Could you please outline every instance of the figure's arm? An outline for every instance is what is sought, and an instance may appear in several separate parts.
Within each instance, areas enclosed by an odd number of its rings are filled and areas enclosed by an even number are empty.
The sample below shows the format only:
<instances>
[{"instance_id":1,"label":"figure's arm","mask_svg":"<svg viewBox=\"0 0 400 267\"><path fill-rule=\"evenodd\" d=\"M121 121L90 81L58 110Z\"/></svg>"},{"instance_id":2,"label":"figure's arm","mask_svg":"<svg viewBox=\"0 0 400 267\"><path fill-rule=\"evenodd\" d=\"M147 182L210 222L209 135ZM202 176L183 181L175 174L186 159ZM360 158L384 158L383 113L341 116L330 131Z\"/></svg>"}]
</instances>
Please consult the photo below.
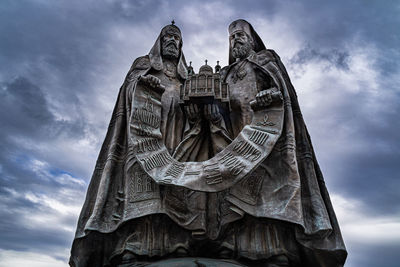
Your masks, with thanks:
<instances>
[{"instance_id":1,"label":"figure's arm","mask_svg":"<svg viewBox=\"0 0 400 267\"><path fill-rule=\"evenodd\" d=\"M152 89L156 90L160 93L162 94L165 90L165 86L161 84L161 80L158 78L150 74L148 74L139 77L139 81L143 82L150 86Z\"/></svg>"},{"instance_id":2,"label":"figure's arm","mask_svg":"<svg viewBox=\"0 0 400 267\"><path fill-rule=\"evenodd\" d=\"M267 89L261 91L257 93L255 100L250 101L250 104L253 109L256 109L268 107L271 103L276 101L283 100L282 94L279 90L278 88L274 87Z\"/></svg>"}]
</instances>

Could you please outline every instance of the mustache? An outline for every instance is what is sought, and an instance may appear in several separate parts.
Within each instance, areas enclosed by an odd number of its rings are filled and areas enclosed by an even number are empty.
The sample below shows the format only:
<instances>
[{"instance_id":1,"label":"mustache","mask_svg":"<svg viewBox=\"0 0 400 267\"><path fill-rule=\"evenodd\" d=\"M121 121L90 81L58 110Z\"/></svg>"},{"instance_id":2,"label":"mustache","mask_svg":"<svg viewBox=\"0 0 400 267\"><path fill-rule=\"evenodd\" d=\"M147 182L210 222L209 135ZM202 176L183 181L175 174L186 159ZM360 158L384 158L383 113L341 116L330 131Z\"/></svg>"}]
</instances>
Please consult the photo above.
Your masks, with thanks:
<instances>
[{"instance_id":1,"label":"mustache","mask_svg":"<svg viewBox=\"0 0 400 267\"><path fill-rule=\"evenodd\" d=\"M238 45L244 45L244 42L237 40L239 41L235 41L234 43L234 47L236 47Z\"/></svg>"},{"instance_id":2,"label":"mustache","mask_svg":"<svg viewBox=\"0 0 400 267\"><path fill-rule=\"evenodd\" d=\"M166 42L164 46L167 47L171 45L172 45L177 49L178 49L177 44L173 41L168 41L167 44Z\"/></svg>"}]
</instances>

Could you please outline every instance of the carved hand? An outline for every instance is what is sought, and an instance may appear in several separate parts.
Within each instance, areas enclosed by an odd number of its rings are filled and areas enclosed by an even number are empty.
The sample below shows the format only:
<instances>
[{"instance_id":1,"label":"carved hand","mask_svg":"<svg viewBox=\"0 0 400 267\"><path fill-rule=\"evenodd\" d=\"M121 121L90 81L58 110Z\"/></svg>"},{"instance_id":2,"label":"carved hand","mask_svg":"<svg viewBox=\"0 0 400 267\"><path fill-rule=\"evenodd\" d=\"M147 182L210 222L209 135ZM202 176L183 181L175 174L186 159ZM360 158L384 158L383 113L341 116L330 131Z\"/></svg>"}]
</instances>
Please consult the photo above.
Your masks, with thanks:
<instances>
[{"instance_id":1,"label":"carved hand","mask_svg":"<svg viewBox=\"0 0 400 267\"><path fill-rule=\"evenodd\" d=\"M204 106L204 115L206 119L214 124L218 123L222 119L222 115L220 114L219 107L215 104L208 104Z\"/></svg>"},{"instance_id":2,"label":"carved hand","mask_svg":"<svg viewBox=\"0 0 400 267\"><path fill-rule=\"evenodd\" d=\"M149 85L154 88L158 88L163 87L161 84L161 80L158 78L150 74L144 76L143 77L142 75L140 79L147 83Z\"/></svg>"},{"instance_id":3,"label":"carved hand","mask_svg":"<svg viewBox=\"0 0 400 267\"><path fill-rule=\"evenodd\" d=\"M268 89L260 91L256 96L256 99L250 102L250 104L253 109L258 107L265 107L269 106L272 102L279 100L282 100L282 95L280 91L275 87L273 87Z\"/></svg>"},{"instance_id":4,"label":"carved hand","mask_svg":"<svg viewBox=\"0 0 400 267\"><path fill-rule=\"evenodd\" d=\"M256 100L258 105L261 106L267 106L271 104L272 103L272 99L270 90L262 90L264 91L260 91L256 96Z\"/></svg>"},{"instance_id":5,"label":"carved hand","mask_svg":"<svg viewBox=\"0 0 400 267\"><path fill-rule=\"evenodd\" d=\"M194 124L196 122L200 119L200 115L198 107L196 104L190 104L189 106L185 106L185 112L188 119L190 123Z\"/></svg>"}]
</instances>

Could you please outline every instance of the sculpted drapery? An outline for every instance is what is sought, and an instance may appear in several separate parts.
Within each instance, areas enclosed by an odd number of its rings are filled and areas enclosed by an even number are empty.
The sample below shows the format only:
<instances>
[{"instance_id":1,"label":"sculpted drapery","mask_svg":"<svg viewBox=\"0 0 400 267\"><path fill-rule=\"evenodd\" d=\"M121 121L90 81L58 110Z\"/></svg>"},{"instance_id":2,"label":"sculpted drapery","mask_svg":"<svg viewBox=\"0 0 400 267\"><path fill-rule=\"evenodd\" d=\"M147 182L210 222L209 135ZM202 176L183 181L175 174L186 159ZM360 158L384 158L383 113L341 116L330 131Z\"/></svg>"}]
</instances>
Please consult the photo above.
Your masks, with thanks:
<instances>
[{"instance_id":1,"label":"sculpted drapery","mask_svg":"<svg viewBox=\"0 0 400 267\"><path fill-rule=\"evenodd\" d=\"M230 258L256 260L285 255L292 265L311 266L343 266L346 253L336 218L301 113L295 92L285 68L277 54L272 50L268 50L250 24L239 19L230 25L231 42L229 64L220 73L230 87L230 99L232 110L228 118L217 124L200 116L192 121L179 105L179 86L187 76L187 66L179 42L179 54L174 62L163 55L164 36L180 35L180 30L172 25L165 27L148 55L135 60L121 88L104 143L102 147L79 220L70 263L74 266L98 266L111 264L111 259L128 251L136 255L164 257L182 248L190 256L208 256L196 253L197 239L213 241L219 249L231 250ZM147 74L157 78L153 85L146 78ZM210 153L209 149L217 143L219 149ZM243 47L235 44L236 38ZM159 232L152 235L150 229ZM250 48L246 53L247 42Z\"/></svg>"}]
</instances>

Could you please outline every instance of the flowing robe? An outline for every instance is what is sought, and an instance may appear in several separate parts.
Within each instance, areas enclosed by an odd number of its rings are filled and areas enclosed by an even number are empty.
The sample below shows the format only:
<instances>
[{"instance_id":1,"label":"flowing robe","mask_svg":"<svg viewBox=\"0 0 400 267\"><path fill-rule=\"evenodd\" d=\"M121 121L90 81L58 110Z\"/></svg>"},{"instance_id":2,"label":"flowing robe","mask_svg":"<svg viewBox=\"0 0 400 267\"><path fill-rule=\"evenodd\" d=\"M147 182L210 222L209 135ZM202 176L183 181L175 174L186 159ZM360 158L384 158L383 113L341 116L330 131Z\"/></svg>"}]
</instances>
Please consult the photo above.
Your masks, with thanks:
<instances>
[{"instance_id":1,"label":"flowing robe","mask_svg":"<svg viewBox=\"0 0 400 267\"><path fill-rule=\"evenodd\" d=\"M79 218L75 237L71 252L70 265L75 266L101 266L109 264L111 258L125 249L134 250L135 253L159 256L173 252L178 246L184 246L187 239L180 229L168 234L168 230L179 224L186 224L186 228L194 230L202 227L197 208L188 213L188 207L178 213L174 212L177 208L170 205L177 202L174 198L182 193L182 189L166 188L155 183L143 170L139 165L135 156L129 128L133 113L137 107L132 106L133 96L141 76L151 74L159 77L166 90L161 101L163 108L161 123L161 130L163 134L163 140L170 154L173 154L175 147L180 143L184 136L186 118L179 106L179 85L185 76L185 62L182 54L177 67L177 77L170 79L163 73L160 52L160 36L148 56L137 58L132 65L120 90L104 142L101 149L87 193L86 199ZM165 235L155 235L161 238L151 243L151 236L146 236L151 228L160 230L164 229ZM126 246L125 241L132 239L132 235L136 235L133 244L140 239L141 245L133 249ZM168 190L167 197L161 197ZM161 239L170 240L164 244ZM187 231L187 235L191 235L191 231ZM151 226L143 228L146 224Z\"/></svg>"},{"instance_id":2,"label":"flowing robe","mask_svg":"<svg viewBox=\"0 0 400 267\"><path fill-rule=\"evenodd\" d=\"M269 224L272 229L276 225L285 225L284 222L288 222L287 227L295 230L295 237L293 241L299 244L298 248L303 255L301 263L310 266L343 266L347 254L336 218L312 145L311 141L302 116L295 91L287 73L278 55L272 50L265 50L250 54L248 58L224 68L221 72L230 86L232 112L231 117L231 126L233 137L237 136L242 127L250 123L253 114L249 102L254 99L257 92L275 86L282 92L284 104L284 123L282 133L270 155L262 163L259 167L240 182L230 188L225 199L234 209L258 219L256 225ZM247 228L243 233L257 235L256 226L251 229ZM236 246L240 251L240 239L246 234L239 234L236 238ZM250 252L255 241L249 240L245 244ZM266 117L261 123L270 123ZM246 257L257 257L257 253ZM282 243L281 249L287 246ZM263 218L270 221L266 223ZM284 233L281 237L286 238Z\"/></svg>"}]
</instances>

